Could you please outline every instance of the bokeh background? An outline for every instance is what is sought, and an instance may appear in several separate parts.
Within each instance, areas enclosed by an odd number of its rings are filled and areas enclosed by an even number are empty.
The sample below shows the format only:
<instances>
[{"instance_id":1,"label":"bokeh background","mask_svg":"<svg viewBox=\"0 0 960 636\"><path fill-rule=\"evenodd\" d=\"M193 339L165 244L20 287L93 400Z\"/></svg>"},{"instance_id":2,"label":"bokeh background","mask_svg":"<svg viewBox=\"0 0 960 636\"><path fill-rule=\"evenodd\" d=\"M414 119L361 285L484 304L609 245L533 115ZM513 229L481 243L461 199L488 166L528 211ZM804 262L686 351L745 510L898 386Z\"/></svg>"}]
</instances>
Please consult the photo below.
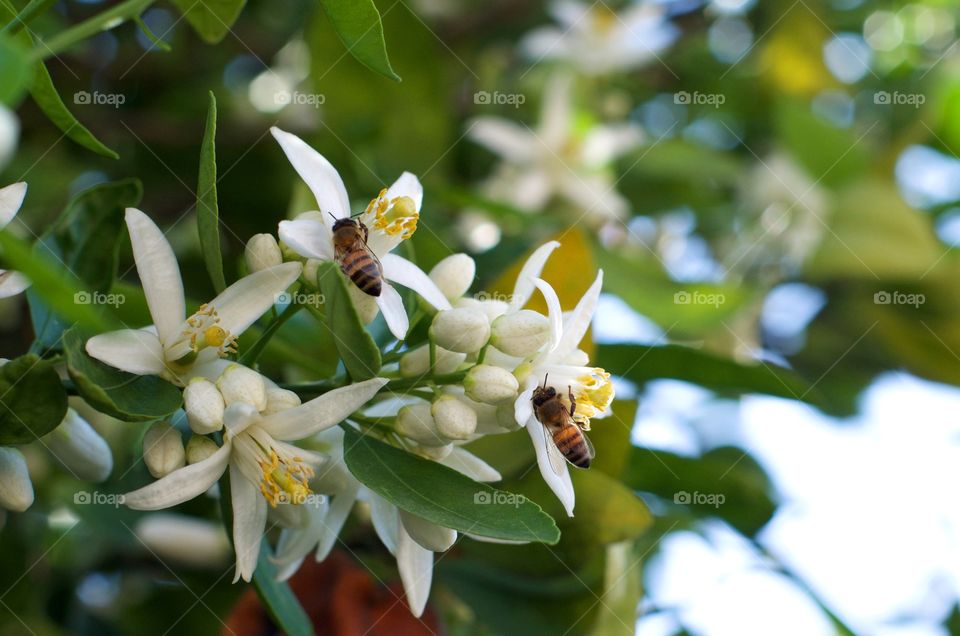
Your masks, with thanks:
<instances>
[{"instance_id":1,"label":"bokeh background","mask_svg":"<svg viewBox=\"0 0 960 636\"><path fill-rule=\"evenodd\" d=\"M830 634L960 634L960 515L954 486L960 477L960 294L960 159L960 57L956 3L782 0L545 3L527 1L379 0L389 57L401 83L373 74L350 56L315 2L251 0L225 39L214 47L200 41L173 6L159 2L142 19L171 49L164 52L131 23L50 60L50 71L73 113L122 158L103 159L69 142L29 101L17 110L21 139L0 183L27 180L31 189L20 219L38 235L74 194L95 183L135 175L144 182L142 208L168 229L193 297L210 295L194 223L197 158L210 90L218 97L219 195L228 278L239 270L245 239L312 205L268 131L275 124L303 136L338 167L351 194L364 201L406 169L420 175L428 194L412 253L425 269L452 251L468 251L478 260L478 289L509 289L497 280L533 246L554 237L565 244L547 275L571 297L603 266L606 288L593 330L599 363L618 375L620 432L597 433L599 449L630 448L618 473L654 513L623 541L597 539L618 522L615 512L583 509L561 555L514 566L542 577L523 578L487 548L465 547L440 562L432 604L447 633ZM159 562L137 537L138 514L123 509L71 507L77 487L39 449L28 457L43 509L7 519L0 540L0 634L213 633L243 595L216 559L219 529L205 526L212 564ZM330 345L307 326L292 322L267 366L292 379L330 373ZM116 457L114 493L143 483L138 427L102 421ZM33 336L24 298L0 303L0 354L22 355ZM108 2L61 1L30 28L43 35L103 10ZM359 518L343 538L365 565L389 580L394 574ZM178 511L216 520L216 503L198 499ZM693 493L725 496L718 506L683 500ZM82 103L81 93L113 96L112 103ZM802 386L780 378L778 367L792 367ZM143 310L132 304L119 308L133 321Z\"/></svg>"}]
</instances>

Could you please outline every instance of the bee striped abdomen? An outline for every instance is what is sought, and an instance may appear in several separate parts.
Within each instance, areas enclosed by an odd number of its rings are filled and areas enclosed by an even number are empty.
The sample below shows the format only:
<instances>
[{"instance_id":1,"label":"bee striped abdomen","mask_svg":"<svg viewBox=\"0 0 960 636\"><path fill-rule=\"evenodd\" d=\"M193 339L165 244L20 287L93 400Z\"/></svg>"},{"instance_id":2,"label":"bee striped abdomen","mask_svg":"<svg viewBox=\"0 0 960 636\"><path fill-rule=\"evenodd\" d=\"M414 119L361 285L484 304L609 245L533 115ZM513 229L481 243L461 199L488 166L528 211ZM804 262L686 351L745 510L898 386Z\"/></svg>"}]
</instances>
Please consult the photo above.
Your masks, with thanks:
<instances>
[{"instance_id":1,"label":"bee striped abdomen","mask_svg":"<svg viewBox=\"0 0 960 636\"><path fill-rule=\"evenodd\" d=\"M344 255L340 263L342 271L349 277L360 290L369 295L377 297L382 293L382 274L379 264L366 250L354 250Z\"/></svg>"},{"instance_id":2,"label":"bee striped abdomen","mask_svg":"<svg viewBox=\"0 0 960 636\"><path fill-rule=\"evenodd\" d=\"M590 453L582 432L576 425L567 425L553 433L553 440L561 454L569 461L576 466L580 468L589 468L591 461Z\"/></svg>"}]
</instances>

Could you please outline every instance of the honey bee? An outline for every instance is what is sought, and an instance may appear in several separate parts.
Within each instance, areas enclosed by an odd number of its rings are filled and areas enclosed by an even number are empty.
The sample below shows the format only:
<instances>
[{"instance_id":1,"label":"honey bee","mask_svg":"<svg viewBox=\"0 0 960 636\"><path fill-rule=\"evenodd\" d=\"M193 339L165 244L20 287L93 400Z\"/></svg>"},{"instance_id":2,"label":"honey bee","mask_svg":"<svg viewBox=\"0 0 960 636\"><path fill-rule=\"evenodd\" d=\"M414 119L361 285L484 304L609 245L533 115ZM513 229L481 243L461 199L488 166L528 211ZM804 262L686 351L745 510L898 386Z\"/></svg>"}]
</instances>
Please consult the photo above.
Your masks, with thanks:
<instances>
[{"instance_id":1,"label":"honey bee","mask_svg":"<svg viewBox=\"0 0 960 636\"><path fill-rule=\"evenodd\" d=\"M532 397L534 415L544 428L544 439L549 460L554 473L561 475L564 459L579 468L589 468L591 461L595 454L592 444L583 432L586 427L574 418L576 410L576 402L570 387L568 387L569 411L555 389L546 385L547 377L545 376L543 385L535 388Z\"/></svg>"},{"instance_id":2,"label":"honey bee","mask_svg":"<svg viewBox=\"0 0 960 636\"><path fill-rule=\"evenodd\" d=\"M359 289L370 296L379 297L382 290L383 269L380 261L367 245L368 229L363 222L350 218L337 218L334 223L332 228L335 259L345 275L349 277Z\"/></svg>"}]
</instances>

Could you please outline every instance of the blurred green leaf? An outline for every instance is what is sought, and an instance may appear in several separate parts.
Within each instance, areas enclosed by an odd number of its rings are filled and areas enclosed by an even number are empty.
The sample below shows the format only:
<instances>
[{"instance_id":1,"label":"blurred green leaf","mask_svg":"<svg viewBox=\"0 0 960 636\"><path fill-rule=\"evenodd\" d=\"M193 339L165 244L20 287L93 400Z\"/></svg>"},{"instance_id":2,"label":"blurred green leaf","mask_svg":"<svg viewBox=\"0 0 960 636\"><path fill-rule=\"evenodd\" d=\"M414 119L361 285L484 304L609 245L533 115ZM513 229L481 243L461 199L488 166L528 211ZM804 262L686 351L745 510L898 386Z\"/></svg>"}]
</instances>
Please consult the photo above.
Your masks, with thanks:
<instances>
[{"instance_id":1,"label":"blurred green leaf","mask_svg":"<svg viewBox=\"0 0 960 636\"><path fill-rule=\"evenodd\" d=\"M207 269L217 294L226 288L221 251L217 194L217 172L215 144L217 112L216 98L211 90L209 97L206 125L201 150L197 194L197 222L201 249Z\"/></svg>"},{"instance_id":2,"label":"blurred green leaf","mask_svg":"<svg viewBox=\"0 0 960 636\"><path fill-rule=\"evenodd\" d=\"M271 616L284 633L290 636L311 636L315 633L310 619L307 615L287 583L277 580L277 569L272 560L273 556L272 552L267 541L262 541L260 547L260 553L258 561L253 577L253 583L258 595Z\"/></svg>"},{"instance_id":3,"label":"blurred green leaf","mask_svg":"<svg viewBox=\"0 0 960 636\"><path fill-rule=\"evenodd\" d=\"M333 24L338 35L351 55L367 67L389 78L397 81L401 79L393 70L388 59L380 14L372 0L320 0L321 5Z\"/></svg>"},{"instance_id":4,"label":"blurred green leaf","mask_svg":"<svg viewBox=\"0 0 960 636\"><path fill-rule=\"evenodd\" d=\"M745 393L759 393L803 401L820 406L823 402L822 397L811 384L791 370L766 362L747 365L703 351L677 345L656 346L633 344L610 344L599 346L598 361L608 371L638 383L665 378L685 381L707 388L724 395L737 395Z\"/></svg>"},{"instance_id":5,"label":"blurred green leaf","mask_svg":"<svg viewBox=\"0 0 960 636\"><path fill-rule=\"evenodd\" d=\"M42 360L33 353L9 361L0 368L0 444L7 445L31 443L56 428L65 416L67 408L67 395L52 362Z\"/></svg>"},{"instance_id":6,"label":"blurred green leaf","mask_svg":"<svg viewBox=\"0 0 960 636\"><path fill-rule=\"evenodd\" d=\"M117 153L98 140L93 133L81 124L68 109L59 95L43 62L38 62L36 67L30 89L30 95L50 121L70 139L80 145L100 155L114 159L120 157Z\"/></svg>"},{"instance_id":7,"label":"blurred green leaf","mask_svg":"<svg viewBox=\"0 0 960 636\"><path fill-rule=\"evenodd\" d=\"M324 306L326 314L326 323L333 336L337 350L347 371L353 379L358 381L375 377L380 370L381 362L380 351L370 334L363 326L345 285L349 284L336 263L329 261L321 264L318 269L317 278L318 284L324 296Z\"/></svg>"},{"instance_id":8,"label":"blurred green leaf","mask_svg":"<svg viewBox=\"0 0 960 636\"><path fill-rule=\"evenodd\" d=\"M11 36L0 34L0 103L10 106L16 105L27 88L30 78L30 64L24 50Z\"/></svg>"},{"instance_id":9,"label":"blurred green leaf","mask_svg":"<svg viewBox=\"0 0 960 636\"><path fill-rule=\"evenodd\" d=\"M777 506L771 497L771 487L765 472L750 455L738 448L722 447L711 450L698 458L686 457L665 451L633 447L623 479L627 485L635 490L652 493L668 501L688 506L692 512L700 516L711 516L723 519L748 536L753 536L770 520ZM693 501L696 492L703 496L718 495L724 498L721 504L716 496L712 504Z\"/></svg>"},{"instance_id":10,"label":"blurred green leaf","mask_svg":"<svg viewBox=\"0 0 960 636\"><path fill-rule=\"evenodd\" d=\"M475 482L456 471L435 462L424 459L361 434L345 426L345 460L352 474L371 490L400 508L441 526L472 534L505 540L555 543L561 538L553 519L531 500Z\"/></svg>"},{"instance_id":11,"label":"blurred green leaf","mask_svg":"<svg viewBox=\"0 0 960 636\"><path fill-rule=\"evenodd\" d=\"M207 44L215 44L221 41L231 29L245 5L246 0L171 0L172 4L178 8L195 31Z\"/></svg>"},{"instance_id":12,"label":"blurred green leaf","mask_svg":"<svg viewBox=\"0 0 960 636\"><path fill-rule=\"evenodd\" d=\"M807 171L812 181L829 186L835 186L851 180L864 172L870 156L869 141L864 139L864 132L856 128L845 129L836 127L813 112L807 100L784 99L779 102L775 111L775 121L778 135L792 155ZM794 194L798 196L808 194L802 191ZM773 180L774 175L767 175Z\"/></svg>"},{"instance_id":13,"label":"blurred green leaf","mask_svg":"<svg viewBox=\"0 0 960 636\"><path fill-rule=\"evenodd\" d=\"M86 335L74 328L66 331L63 336L65 354L67 361L67 370L79 393L86 401L100 411L125 421L149 421L166 417L181 407L182 400L181 392L177 387L157 376L140 376L121 371L92 358L85 352Z\"/></svg>"}]
</instances>

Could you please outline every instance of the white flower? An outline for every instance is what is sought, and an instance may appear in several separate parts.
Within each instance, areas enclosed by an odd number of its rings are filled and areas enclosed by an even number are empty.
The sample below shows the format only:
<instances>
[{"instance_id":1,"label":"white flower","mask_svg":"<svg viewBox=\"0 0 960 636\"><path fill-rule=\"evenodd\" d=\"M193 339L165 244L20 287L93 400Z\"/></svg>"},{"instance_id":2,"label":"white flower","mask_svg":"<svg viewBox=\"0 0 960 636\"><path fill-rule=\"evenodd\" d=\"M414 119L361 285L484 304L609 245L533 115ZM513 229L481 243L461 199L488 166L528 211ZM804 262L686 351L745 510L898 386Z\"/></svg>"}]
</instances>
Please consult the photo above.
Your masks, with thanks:
<instances>
[{"instance_id":1,"label":"white flower","mask_svg":"<svg viewBox=\"0 0 960 636\"><path fill-rule=\"evenodd\" d=\"M217 377L226 365L220 358L235 350L236 338L274 303L276 297L295 281L301 270L300 263L287 263L258 272L237 281L186 319L184 291L179 269L172 249L160 229L142 212L133 208L127 208L126 219L137 269L154 325L143 329L125 329L95 336L86 343L87 354L117 368L137 375L160 375L180 386L185 385L192 376Z\"/></svg>"},{"instance_id":2,"label":"white flower","mask_svg":"<svg viewBox=\"0 0 960 636\"><path fill-rule=\"evenodd\" d=\"M383 314L392 335L403 340L410 325L399 294L387 281L396 282L415 291L437 309L450 309L450 304L437 286L418 266L390 251L415 232L423 197L423 188L416 176L406 171L390 186L373 199L358 219L369 231L367 246L382 264L384 279L380 294L374 301ZM344 184L337 171L326 159L298 137L274 127L272 132L296 171L312 191L322 214L319 219L301 219L280 222L279 238L290 248L303 257L324 261L334 260L332 227L335 220L350 217L350 204ZM354 295L354 300L363 300L358 296ZM357 289L361 296L367 295Z\"/></svg>"},{"instance_id":3,"label":"white flower","mask_svg":"<svg viewBox=\"0 0 960 636\"><path fill-rule=\"evenodd\" d=\"M0 104L0 170L6 167L16 148L20 129L19 121L14 112Z\"/></svg>"},{"instance_id":4,"label":"white flower","mask_svg":"<svg viewBox=\"0 0 960 636\"><path fill-rule=\"evenodd\" d=\"M402 406L397 413L395 427L397 433L425 447L437 447L447 445L450 440L446 439L439 431L433 416L430 403L419 399L412 403Z\"/></svg>"},{"instance_id":5,"label":"white flower","mask_svg":"<svg viewBox=\"0 0 960 636\"><path fill-rule=\"evenodd\" d=\"M468 136L502 157L503 162L484 186L484 192L491 199L507 202L520 209L535 212L543 210L553 197L558 197L570 203L575 212L601 221L624 218L630 207L628 201L615 190L615 180L611 168L613 160L638 146L643 138L640 128L632 124L595 125L584 133L577 127L571 104L571 82L569 76L552 77L545 91L540 125L534 130L499 117L480 117L469 123Z\"/></svg>"},{"instance_id":6,"label":"white flower","mask_svg":"<svg viewBox=\"0 0 960 636\"><path fill-rule=\"evenodd\" d=\"M399 370L402 377L419 377L424 376L430 371L429 345L425 344L403 354L399 363ZM450 351L441 347L436 347L434 372L441 375L454 372L466 358L466 354Z\"/></svg>"},{"instance_id":7,"label":"white flower","mask_svg":"<svg viewBox=\"0 0 960 636\"><path fill-rule=\"evenodd\" d=\"M34 500L34 493L32 483L27 468L26 461L21 452L15 448L6 446L0 446L0 507L19 512L24 511L31 506Z\"/></svg>"},{"instance_id":8,"label":"white flower","mask_svg":"<svg viewBox=\"0 0 960 636\"><path fill-rule=\"evenodd\" d=\"M216 385L222 396L226 406L239 402L247 403L255 407L258 412L263 411L267 408L268 401L267 396L267 386L264 376L254 370L240 364L233 363L228 366L217 380Z\"/></svg>"},{"instance_id":9,"label":"white flower","mask_svg":"<svg viewBox=\"0 0 960 636\"><path fill-rule=\"evenodd\" d=\"M208 568L221 568L229 556L229 541L222 528L222 524L183 515L170 513L158 513L145 516L136 523L134 533L150 552L161 559L169 559L197 567Z\"/></svg>"},{"instance_id":10,"label":"white flower","mask_svg":"<svg viewBox=\"0 0 960 636\"><path fill-rule=\"evenodd\" d=\"M42 443L73 475L84 481L101 482L107 479L112 471L113 463L112 453L108 444L95 429L72 408L68 408L67 413L60 425L42 438Z\"/></svg>"},{"instance_id":11,"label":"white flower","mask_svg":"<svg viewBox=\"0 0 960 636\"><path fill-rule=\"evenodd\" d=\"M376 378L334 390L294 408L262 417L252 405L240 402L230 405L225 412L224 444L208 458L180 469L149 485L125 495L125 503L133 509L154 510L175 506L207 491L229 469L233 516L233 535L237 561L235 579L250 580L256 565L269 507L284 503L301 504L310 493L308 482L316 465L322 463L322 458L285 442L302 439L334 426L371 399L388 380Z\"/></svg>"},{"instance_id":12,"label":"white flower","mask_svg":"<svg viewBox=\"0 0 960 636\"><path fill-rule=\"evenodd\" d=\"M432 322L429 331L431 339L438 345L448 350L463 353L473 353L478 351L488 342L490 335L490 323L485 313L474 309L462 307L444 310L437 313Z\"/></svg>"},{"instance_id":13,"label":"white flower","mask_svg":"<svg viewBox=\"0 0 960 636\"><path fill-rule=\"evenodd\" d=\"M492 323L491 344L507 355L517 357L525 357L538 351L548 342L551 336L551 329L549 319L536 311L530 310L522 310L502 315Z\"/></svg>"},{"instance_id":14,"label":"white flower","mask_svg":"<svg viewBox=\"0 0 960 636\"><path fill-rule=\"evenodd\" d=\"M246 244L244 256L248 271L253 273L279 265L283 262L283 257L278 243L275 237L269 234L255 234Z\"/></svg>"},{"instance_id":15,"label":"white flower","mask_svg":"<svg viewBox=\"0 0 960 636\"><path fill-rule=\"evenodd\" d=\"M545 59L565 61L587 75L597 75L634 68L650 61L671 44L678 35L678 30L665 18L665 6L648 2L633 2L617 14L601 1L591 5L566 0L553 3L551 12L560 27L544 27L534 30L523 39L521 46L528 57L538 62Z\"/></svg>"},{"instance_id":16,"label":"white flower","mask_svg":"<svg viewBox=\"0 0 960 636\"><path fill-rule=\"evenodd\" d=\"M15 217L21 206L26 194L27 186L26 182L18 182L0 189L0 229L5 228ZM22 274L16 271L0 269L0 298L6 298L20 293L29 287L30 281ZM0 114L5 110L0 105ZM0 157L0 165L3 165L2 157ZM0 155L2 155L2 148L0 148Z\"/></svg>"},{"instance_id":17,"label":"white flower","mask_svg":"<svg viewBox=\"0 0 960 636\"><path fill-rule=\"evenodd\" d=\"M570 314L564 319L557 294L550 285L538 278L534 282L546 298L552 327L552 336L547 346L537 355L514 371L524 389L514 403L516 421L527 429L535 448L540 471L544 479L562 503L569 515L573 515L574 493L566 463L560 466L559 476L551 465L547 444L551 443L542 425L535 417L532 402L533 388L543 384L555 388L568 408L567 392L571 390L576 401L574 419L587 429L591 418L606 416L614 396L610 374L601 368L585 366L588 360L578 346L590 325L602 285L603 274L602 269L593 284Z\"/></svg>"}]
</instances>

